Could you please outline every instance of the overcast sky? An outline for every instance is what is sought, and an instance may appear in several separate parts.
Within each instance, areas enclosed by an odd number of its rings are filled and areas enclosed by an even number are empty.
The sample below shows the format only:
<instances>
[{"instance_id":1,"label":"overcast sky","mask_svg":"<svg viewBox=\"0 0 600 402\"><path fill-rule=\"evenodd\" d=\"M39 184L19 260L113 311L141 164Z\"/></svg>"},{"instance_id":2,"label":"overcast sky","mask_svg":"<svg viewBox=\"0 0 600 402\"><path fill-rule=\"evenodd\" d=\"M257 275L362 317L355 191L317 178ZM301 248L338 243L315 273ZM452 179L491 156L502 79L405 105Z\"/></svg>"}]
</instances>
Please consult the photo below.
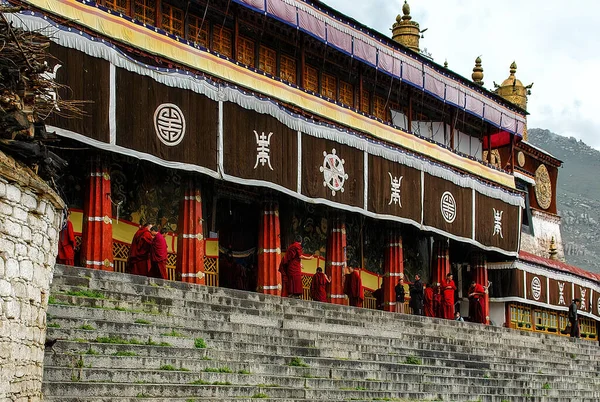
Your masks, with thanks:
<instances>
[{"instance_id":1,"label":"overcast sky","mask_svg":"<svg viewBox=\"0 0 600 402\"><path fill-rule=\"evenodd\" d=\"M547 0L409 0L413 20L419 22L421 29L429 28L421 42L421 49L427 48L437 63L442 64L447 60L451 70L470 79L475 58L480 55L483 62L485 87L493 90L493 81L500 83L509 76L509 67L513 60L518 64L517 77L526 85L534 83L528 105L528 127L548 129L563 136L573 136L600 150L600 103L597 99L600 92L600 4L595 0L579 0L575 2ZM391 36L390 29L397 14L401 14L402 0L323 0L329 5L387 36Z\"/></svg>"}]
</instances>

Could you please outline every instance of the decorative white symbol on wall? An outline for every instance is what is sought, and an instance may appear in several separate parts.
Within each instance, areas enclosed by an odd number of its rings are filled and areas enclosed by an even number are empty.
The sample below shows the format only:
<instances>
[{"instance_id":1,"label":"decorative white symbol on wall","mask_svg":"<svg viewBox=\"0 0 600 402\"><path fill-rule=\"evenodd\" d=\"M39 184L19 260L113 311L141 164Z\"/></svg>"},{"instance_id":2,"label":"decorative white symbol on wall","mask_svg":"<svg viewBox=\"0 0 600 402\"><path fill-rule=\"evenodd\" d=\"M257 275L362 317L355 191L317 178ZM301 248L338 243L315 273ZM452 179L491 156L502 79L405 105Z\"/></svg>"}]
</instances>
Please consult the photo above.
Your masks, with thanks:
<instances>
[{"instance_id":1,"label":"decorative white symbol on wall","mask_svg":"<svg viewBox=\"0 0 600 402\"><path fill-rule=\"evenodd\" d=\"M402 208L401 201L401 181L402 183L403 176L398 177L393 177L390 172L388 172L391 182L391 196L390 201L388 205L390 205L393 203L398 205Z\"/></svg>"},{"instance_id":2,"label":"decorative white symbol on wall","mask_svg":"<svg viewBox=\"0 0 600 402\"><path fill-rule=\"evenodd\" d=\"M271 171L273 169L270 162L270 140L273 134L274 133L270 132L267 137L263 131L260 135L254 130L255 135L257 144L257 155L255 164L254 169L256 169L259 163L264 167L266 162Z\"/></svg>"},{"instance_id":3,"label":"decorative white symbol on wall","mask_svg":"<svg viewBox=\"0 0 600 402\"><path fill-rule=\"evenodd\" d=\"M541 282L539 278L538 277L534 277L531 282L531 287L532 295L535 300L539 300L541 295Z\"/></svg>"},{"instance_id":4,"label":"decorative white symbol on wall","mask_svg":"<svg viewBox=\"0 0 600 402\"><path fill-rule=\"evenodd\" d=\"M447 223L453 223L456 217L456 202L453 196L450 192L447 191L442 194L441 199L441 204L440 204L442 216Z\"/></svg>"},{"instance_id":5,"label":"decorative white symbol on wall","mask_svg":"<svg viewBox=\"0 0 600 402\"><path fill-rule=\"evenodd\" d=\"M597 312L599 316L600 314L600 298L598 298L597 303Z\"/></svg>"},{"instance_id":6,"label":"decorative white symbol on wall","mask_svg":"<svg viewBox=\"0 0 600 402\"><path fill-rule=\"evenodd\" d=\"M339 158L336 154L336 150L332 149L331 155L325 151L323 152L324 158L323 164L320 168L320 170L324 175L324 180L323 185L331 189L333 197L337 191L344 192L343 184L348 178L348 174L346 174L344 168L345 160Z\"/></svg>"},{"instance_id":7,"label":"decorative white symbol on wall","mask_svg":"<svg viewBox=\"0 0 600 402\"><path fill-rule=\"evenodd\" d=\"M58 96L55 90L48 90L41 96L49 101L51 101L54 105L54 109L60 111L57 101L58 100ZM41 74L42 77L49 81L55 82L56 78L57 72L62 66L61 64L56 64L51 71L49 70ZM44 64L47 65L47 62Z\"/></svg>"},{"instance_id":8,"label":"decorative white symbol on wall","mask_svg":"<svg viewBox=\"0 0 600 402\"><path fill-rule=\"evenodd\" d=\"M582 310L586 310L586 289L580 287L580 291L581 297L580 296L581 304L581 308Z\"/></svg>"},{"instance_id":9,"label":"decorative white symbol on wall","mask_svg":"<svg viewBox=\"0 0 600 402\"><path fill-rule=\"evenodd\" d=\"M564 296L564 291L565 283L562 283L558 282L559 294L559 299L558 303L563 305L567 305L566 304Z\"/></svg>"},{"instance_id":10,"label":"decorative white symbol on wall","mask_svg":"<svg viewBox=\"0 0 600 402\"><path fill-rule=\"evenodd\" d=\"M186 127L185 118L181 110L177 105L169 103L164 103L157 107L154 114L154 124L156 133L160 141L167 146L176 146L183 140Z\"/></svg>"},{"instance_id":11,"label":"decorative white symbol on wall","mask_svg":"<svg viewBox=\"0 0 600 402\"><path fill-rule=\"evenodd\" d=\"M502 217L503 213L502 209L497 211L494 207L493 209L494 217L493 236L499 235L503 240L502 229Z\"/></svg>"}]
</instances>

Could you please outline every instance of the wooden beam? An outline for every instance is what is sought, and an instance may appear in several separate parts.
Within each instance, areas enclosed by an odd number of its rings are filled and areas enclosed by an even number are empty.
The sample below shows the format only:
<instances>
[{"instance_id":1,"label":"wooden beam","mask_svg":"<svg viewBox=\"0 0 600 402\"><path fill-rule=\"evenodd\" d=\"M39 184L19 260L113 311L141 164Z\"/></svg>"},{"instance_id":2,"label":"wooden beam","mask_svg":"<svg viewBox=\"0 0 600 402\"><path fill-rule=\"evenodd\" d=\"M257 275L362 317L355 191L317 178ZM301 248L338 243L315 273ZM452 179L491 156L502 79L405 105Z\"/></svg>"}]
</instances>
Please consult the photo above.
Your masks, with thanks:
<instances>
[{"instance_id":1,"label":"wooden beam","mask_svg":"<svg viewBox=\"0 0 600 402\"><path fill-rule=\"evenodd\" d=\"M238 16L237 9L234 9L234 38L232 54L232 58L237 61L238 46L239 32L239 20Z\"/></svg>"},{"instance_id":2,"label":"wooden beam","mask_svg":"<svg viewBox=\"0 0 600 402\"><path fill-rule=\"evenodd\" d=\"M161 28L162 24L162 0L156 0L155 5L155 27L160 28Z\"/></svg>"},{"instance_id":3,"label":"wooden beam","mask_svg":"<svg viewBox=\"0 0 600 402\"><path fill-rule=\"evenodd\" d=\"M457 113L457 109L451 109L451 114L450 135L450 148L454 150L455 144L455 132L456 128L455 125Z\"/></svg>"}]
</instances>

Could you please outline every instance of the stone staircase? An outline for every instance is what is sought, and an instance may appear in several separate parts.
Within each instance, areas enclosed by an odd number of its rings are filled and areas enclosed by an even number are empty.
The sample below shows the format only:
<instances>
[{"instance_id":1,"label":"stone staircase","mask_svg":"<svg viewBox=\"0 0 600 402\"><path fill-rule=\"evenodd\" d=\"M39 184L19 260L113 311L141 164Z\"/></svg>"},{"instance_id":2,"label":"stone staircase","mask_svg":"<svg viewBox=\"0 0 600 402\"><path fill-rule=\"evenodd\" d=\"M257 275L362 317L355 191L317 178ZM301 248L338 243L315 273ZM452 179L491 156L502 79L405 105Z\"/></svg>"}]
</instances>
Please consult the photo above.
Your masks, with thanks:
<instances>
[{"instance_id":1,"label":"stone staircase","mask_svg":"<svg viewBox=\"0 0 600 402\"><path fill-rule=\"evenodd\" d=\"M312 400L327 401L545 401L600 401L600 347L595 343L492 327L282 298L253 293L56 265L47 322L47 339L59 339L45 354L43 391L47 401L154 401L188 402L197 401L255 401L259 399L293 402Z\"/></svg>"}]
</instances>

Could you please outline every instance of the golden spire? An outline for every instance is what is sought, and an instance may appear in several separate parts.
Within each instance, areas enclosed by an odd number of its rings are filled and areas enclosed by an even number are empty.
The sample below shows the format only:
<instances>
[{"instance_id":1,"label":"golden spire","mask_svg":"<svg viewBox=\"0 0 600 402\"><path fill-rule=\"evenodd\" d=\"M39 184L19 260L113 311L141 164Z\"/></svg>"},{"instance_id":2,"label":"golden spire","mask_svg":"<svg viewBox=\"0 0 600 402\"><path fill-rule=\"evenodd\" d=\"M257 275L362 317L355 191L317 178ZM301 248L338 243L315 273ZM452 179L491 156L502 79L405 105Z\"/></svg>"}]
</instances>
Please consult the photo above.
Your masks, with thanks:
<instances>
[{"instance_id":1,"label":"golden spire","mask_svg":"<svg viewBox=\"0 0 600 402\"><path fill-rule=\"evenodd\" d=\"M483 79L484 77L482 65L482 61L480 57L477 57L475 61L475 67L473 68L472 79L474 83L480 86L484 85Z\"/></svg>"},{"instance_id":2,"label":"golden spire","mask_svg":"<svg viewBox=\"0 0 600 402\"><path fill-rule=\"evenodd\" d=\"M447 58L444 63L444 68L448 68L448 63Z\"/></svg>"},{"instance_id":3,"label":"golden spire","mask_svg":"<svg viewBox=\"0 0 600 402\"><path fill-rule=\"evenodd\" d=\"M499 85L494 82L495 90L496 93L508 101L525 110L527 109L527 96L531 94L530 90L534 83L524 86L521 81L516 78L517 64L513 61L510 66L510 76ZM527 128L525 125L523 135L523 139L527 141L528 139L527 132Z\"/></svg>"},{"instance_id":4,"label":"golden spire","mask_svg":"<svg viewBox=\"0 0 600 402\"><path fill-rule=\"evenodd\" d=\"M558 253L554 236L552 236L549 248L549 255L550 259L555 260L557 259L557 253Z\"/></svg>"},{"instance_id":5,"label":"golden spire","mask_svg":"<svg viewBox=\"0 0 600 402\"><path fill-rule=\"evenodd\" d=\"M417 22L412 21L412 17L410 14L410 7L406 0L402 8L403 16L398 15L392 29L392 39L401 44L416 52L420 52L419 42L421 31Z\"/></svg>"}]
</instances>

